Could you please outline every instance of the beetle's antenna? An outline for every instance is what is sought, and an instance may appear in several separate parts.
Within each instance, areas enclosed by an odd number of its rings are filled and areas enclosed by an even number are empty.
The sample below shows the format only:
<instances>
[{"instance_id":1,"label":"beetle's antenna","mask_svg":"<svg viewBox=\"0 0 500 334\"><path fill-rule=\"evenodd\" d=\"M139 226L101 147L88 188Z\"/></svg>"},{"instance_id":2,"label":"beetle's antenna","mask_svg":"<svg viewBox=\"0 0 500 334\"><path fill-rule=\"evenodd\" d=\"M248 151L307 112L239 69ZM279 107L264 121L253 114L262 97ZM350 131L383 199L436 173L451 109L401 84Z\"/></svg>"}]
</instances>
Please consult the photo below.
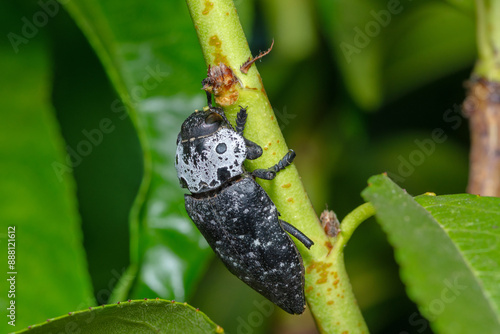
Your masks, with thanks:
<instances>
[{"instance_id":1,"label":"beetle's antenna","mask_svg":"<svg viewBox=\"0 0 500 334\"><path fill-rule=\"evenodd\" d=\"M283 229L292 235L298 240L308 249L313 245L314 245L314 242L310 239L302 232L296 228L292 225L283 220L279 219L279 221Z\"/></svg>"}]
</instances>

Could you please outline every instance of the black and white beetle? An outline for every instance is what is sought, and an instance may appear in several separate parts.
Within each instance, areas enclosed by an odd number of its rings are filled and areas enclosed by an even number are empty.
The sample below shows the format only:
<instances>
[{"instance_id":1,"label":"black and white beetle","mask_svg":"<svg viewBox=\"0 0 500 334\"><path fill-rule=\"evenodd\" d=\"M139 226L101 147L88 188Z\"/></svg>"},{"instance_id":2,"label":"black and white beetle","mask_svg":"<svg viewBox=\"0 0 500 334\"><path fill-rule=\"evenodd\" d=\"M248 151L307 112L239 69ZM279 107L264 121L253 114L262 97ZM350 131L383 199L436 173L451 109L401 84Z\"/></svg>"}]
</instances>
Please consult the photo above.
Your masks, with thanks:
<instances>
[{"instance_id":1,"label":"black and white beetle","mask_svg":"<svg viewBox=\"0 0 500 334\"><path fill-rule=\"evenodd\" d=\"M176 166L178 177L182 187L190 189L191 195L185 194L185 206L188 214L214 251L230 271L249 286L289 313L300 314L305 311L304 280L304 268L300 254L287 232L293 235L309 249L314 243L296 228L279 218L279 213L276 207L262 187L255 182L256 177L268 180L275 178L276 173L291 164L295 156L295 151L291 150L275 165L267 169L259 169L247 173L242 164L247 159L258 159L262 154L262 148L243 136L247 115L246 108L240 107L236 120L236 130L231 126L222 109L213 107L211 103L211 95L207 94L209 107L202 111L196 111L184 121L177 139Z\"/></svg>"}]
</instances>

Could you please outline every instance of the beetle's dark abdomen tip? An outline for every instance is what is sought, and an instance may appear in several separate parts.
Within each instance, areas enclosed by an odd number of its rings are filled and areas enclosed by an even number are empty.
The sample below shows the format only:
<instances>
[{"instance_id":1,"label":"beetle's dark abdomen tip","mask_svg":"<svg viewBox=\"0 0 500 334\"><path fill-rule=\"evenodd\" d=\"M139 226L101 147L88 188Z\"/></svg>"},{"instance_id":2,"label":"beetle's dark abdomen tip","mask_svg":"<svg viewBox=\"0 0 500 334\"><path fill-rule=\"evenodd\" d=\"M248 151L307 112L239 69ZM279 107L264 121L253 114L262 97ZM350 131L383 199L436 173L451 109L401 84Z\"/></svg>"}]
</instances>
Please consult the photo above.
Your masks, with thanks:
<instances>
[{"instance_id":1,"label":"beetle's dark abdomen tip","mask_svg":"<svg viewBox=\"0 0 500 334\"><path fill-rule=\"evenodd\" d=\"M244 177L218 192L216 196L210 197L196 198L186 195L186 208L189 215L214 251L231 272L248 285L290 314L303 314L305 302L304 291L304 269L300 255L295 245L288 234L281 227L278 220L278 214L275 206L265 191L250 177Z\"/></svg>"}]
</instances>

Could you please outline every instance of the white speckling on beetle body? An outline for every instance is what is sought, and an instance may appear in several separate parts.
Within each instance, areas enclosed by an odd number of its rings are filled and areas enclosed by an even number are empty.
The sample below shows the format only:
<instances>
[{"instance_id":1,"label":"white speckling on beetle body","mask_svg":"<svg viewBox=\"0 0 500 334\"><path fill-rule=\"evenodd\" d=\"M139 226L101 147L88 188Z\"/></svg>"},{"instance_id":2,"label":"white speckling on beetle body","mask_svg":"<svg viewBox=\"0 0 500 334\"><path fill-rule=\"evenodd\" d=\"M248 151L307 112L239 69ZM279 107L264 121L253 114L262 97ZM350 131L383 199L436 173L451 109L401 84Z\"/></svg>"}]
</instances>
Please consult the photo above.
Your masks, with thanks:
<instances>
[{"instance_id":1,"label":"white speckling on beetle body","mask_svg":"<svg viewBox=\"0 0 500 334\"><path fill-rule=\"evenodd\" d=\"M221 128L210 136L201 138L191 138L187 141L182 142L177 146L176 157L176 167L179 179L184 179L189 190L193 193L197 193L212 190L218 188L226 181L234 176L241 175L244 171L242 166L247 154L247 150L243 136L230 129L225 128ZM226 147L225 150L217 150L219 143L224 143ZM222 161L217 158L224 157Z\"/></svg>"},{"instance_id":2,"label":"white speckling on beetle body","mask_svg":"<svg viewBox=\"0 0 500 334\"><path fill-rule=\"evenodd\" d=\"M293 230L293 226L279 220L279 213L274 204L262 187L256 183L255 177L267 178L266 170L246 172L243 166L245 159L257 159L262 153L262 148L241 135L247 115L243 107L238 114L236 131L232 129L221 109L210 108L202 112L194 113L183 123L177 142L176 161L177 175L182 186L189 189L192 195L184 195L187 212L216 254L231 272L255 290L288 312L294 314L304 313L305 304L304 287L304 269L301 256L287 231L295 235L300 235L301 231ZM276 172L290 164L295 155L291 150L274 168ZM302 234L301 242L308 248L314 243Z\"/></svg>"}]
</instances>

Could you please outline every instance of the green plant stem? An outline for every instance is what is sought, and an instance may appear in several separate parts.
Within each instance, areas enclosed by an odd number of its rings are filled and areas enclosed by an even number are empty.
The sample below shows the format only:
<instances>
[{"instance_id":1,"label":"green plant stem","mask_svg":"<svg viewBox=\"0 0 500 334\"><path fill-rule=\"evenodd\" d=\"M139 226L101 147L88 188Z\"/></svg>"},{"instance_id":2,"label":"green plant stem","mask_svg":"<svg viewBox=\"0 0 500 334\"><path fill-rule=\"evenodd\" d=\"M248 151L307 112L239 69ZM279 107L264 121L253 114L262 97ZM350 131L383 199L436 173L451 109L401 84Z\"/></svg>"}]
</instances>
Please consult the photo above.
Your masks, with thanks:
<instances>
[{"instance_id":1,"label":"green plant stem","mask_svg":"<svg viewBox=\"0 0 500 334\"><path fill-rule=\"evenodd\" d=\"M354 210L350 213L342 220L341 227L341 233L339 233L337 240L334 246L334 251L338 253L342 252L343 249L352 235L354 231L361 223L369 218L375 214L375 209L371 203L365 203Z\"/></svg>"},{"instance_id":2,"label":"green plant stem","mask_svg":"<svg viewBox=\"0 0 500 334\"><path fill-rule=\"evenodd\" d=\"M298 228L314 241L315 245L308 251L300 242L297 245L302 255L306 271L306 297L321 333L367 333L368 331L354 297L344 265L342 251L336 252L336 256L332 255L333 246L336 242L335 238L329 238L325 233L311 204L296 168L293 164L278 174L273 181L258 180L277 206L283 220L289 222ZM207 66L215 66L222 62L232 70L242 83L237 102L224 109L228 117L233 122L240 105L247 106L249 115L244 135L264 148L264 153L262 157L246 164L247 169L267 168L275 164L287 153L288 149L263 86L261 78L255 65L244 75L239 68L251 55L248 45L232 0L186 0L200 43ZM346 234L345 243L350 235Z\"/></svg>"},{"instance_id":3,"label":"green plant stem","mask_svg":"<svg viewBox=\"0 0 500 334\"><path fill-rule=\"evenodd\" d=\"M488 80L500 82L500 56L498 50L500 50L500 2L496 0L476 0L477 22L477 31L478 59L474 71L475 74Z\"/></svg>"},{"instance_id":4,"label":"green plant stem","mask_svg":"<svg viewBox=\"0 0 500 334\"><path fill-rule=\"evenodd\" d=\"M367 333L369 332L357 304L344 264L344 255L343 251L348 241L357 227L364 221L375 214L375 210L371 203L365 203L357 208L345 217L340 225L341 229L331 250L327 256L321 260L316 261L307 268L307 272L316 272L316 275L306 275L306 292L308 292L308 301L317 323L322 333Z\"/></svg>"},{"instance_id":5,"label":"green plant stem","mask_svg":"<svg viewBox=\"0 0 500 334\"><path fill-rule=\"evenodd\" d=\"M267 168L274 165L288 152L288 148L280 130L278 123L264 89L259 74L254 64L246 74L241 73L239 66L251 56L248 45L232 0L221 0L209 2L202 0L187 0L188 5L207 65L217 66L221 61L231 68L242 83L237 102L224 109L230 121L234 121L236 114L239 110L239 105L248 106L248 117L245 129L245 136L260 145L264 150L262 157L253 161L248 161L246 165L250 170L257 168ZM293 164L279 173L273 181L257 180L272 198L283 218L306 233L316 244L308 251L300 245L304 255L305 259L325 257L329 250L323 246L328 239L322 229L316 214L305 191L295 166ZM214 39L219 44L215 46Z\"/></svg>"}]
</instances>

